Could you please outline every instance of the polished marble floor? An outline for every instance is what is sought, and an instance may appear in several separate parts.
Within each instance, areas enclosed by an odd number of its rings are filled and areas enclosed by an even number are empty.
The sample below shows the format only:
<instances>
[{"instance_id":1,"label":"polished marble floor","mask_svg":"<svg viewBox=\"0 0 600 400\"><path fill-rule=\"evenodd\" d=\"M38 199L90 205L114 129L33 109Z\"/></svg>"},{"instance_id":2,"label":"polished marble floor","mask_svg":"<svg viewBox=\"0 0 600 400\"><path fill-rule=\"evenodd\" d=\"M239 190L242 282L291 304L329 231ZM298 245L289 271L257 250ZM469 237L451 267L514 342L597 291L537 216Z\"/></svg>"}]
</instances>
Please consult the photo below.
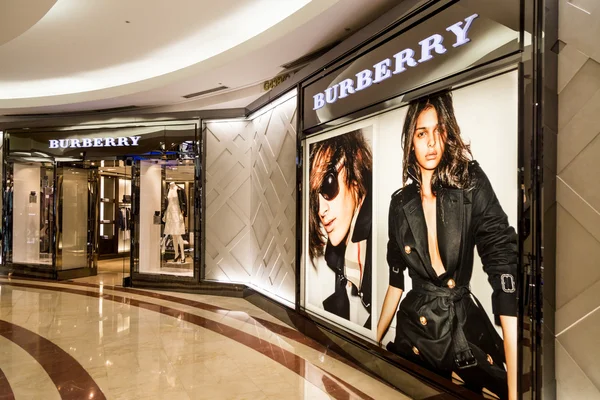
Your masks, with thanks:
<instances>
[{"instance_id":1,"label":"polished marble floor","mask_svg":"<svg viewBox=\"0 0 600 400\"><path fill-rule=\"evenodd\" d=\"M360 370L353 364L296 331L243 299L128 289L112 286L121 283L118 275L103 274L96 277L62 283L27 280L0 277L0 400L17 399L210 399L408 399L404 395Z\"/></svg>"}]
</instances>

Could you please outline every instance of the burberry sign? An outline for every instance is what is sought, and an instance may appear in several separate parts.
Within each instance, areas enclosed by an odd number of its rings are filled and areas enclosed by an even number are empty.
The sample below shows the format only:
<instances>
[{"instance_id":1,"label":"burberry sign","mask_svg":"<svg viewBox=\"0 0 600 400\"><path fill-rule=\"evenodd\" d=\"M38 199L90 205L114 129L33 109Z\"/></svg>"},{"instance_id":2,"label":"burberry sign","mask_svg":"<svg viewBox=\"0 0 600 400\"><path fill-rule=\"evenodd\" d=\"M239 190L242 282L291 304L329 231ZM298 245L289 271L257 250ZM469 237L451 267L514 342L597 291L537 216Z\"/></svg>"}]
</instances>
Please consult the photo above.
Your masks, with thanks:
<instances>
[{"instance_id":1,"label":"burberry sign","mask_svg":"<svg viewBox=\"0 0 600 400\"><path fill-rule=\"evenodd\" d=\"M410 68L415 68L439 55L446 53L448 44L444 44L444 37L438 32L418 42L418 46L413 46L418 50L408 47L374 64L372 68L365 69L355 74L353 78L348 78L327 88L322 92L313 95L313 110L317 110L328 104L333 104L339 99L345 98L370 87L374 84L378 84L395 75L400 74ZM447 27L445 31L453 33L455 39L451 46L455 48L470 43L468 33L474 20L478 17L478 14L473 14L468 17Z\"/></svg>"},{"instance_id":2,"label":"burberry sign","mask_svg":"<svg viewBox=\"0 0 600 400\"><path fill-rule=\"evenodd\" d=\"M94 138L72 139L63 139L49 140L49 148L53 149L62 148L81 148L116 147L137 146L141 136L131 136L129 137L114 137Z\"/></svg>"}]
</instances>

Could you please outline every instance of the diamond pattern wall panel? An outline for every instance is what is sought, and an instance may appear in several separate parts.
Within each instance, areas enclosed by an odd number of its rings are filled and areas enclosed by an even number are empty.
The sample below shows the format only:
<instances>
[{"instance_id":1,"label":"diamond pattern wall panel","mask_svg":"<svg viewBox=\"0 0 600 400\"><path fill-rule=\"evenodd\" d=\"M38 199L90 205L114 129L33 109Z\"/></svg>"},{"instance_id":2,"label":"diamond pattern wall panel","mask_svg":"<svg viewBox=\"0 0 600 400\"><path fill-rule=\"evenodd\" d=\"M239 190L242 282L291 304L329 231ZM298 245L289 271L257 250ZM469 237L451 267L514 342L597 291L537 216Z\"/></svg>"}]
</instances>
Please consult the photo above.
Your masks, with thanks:
<instances>
[{"instance_id":1,"label":"diamond pattern wall panel","mask_svg":"<svg viewBox=\"0 0 600 400\"><path fill-rule=\"evenodd\" d=\"M207 123L205 135L207 145L206 156L206 247L205 251L206 269L206 279L230 282L248 283L284 300L294 302L295 290L295 253L296 205L295 200L296 164L296 98L294 97L250 121Z\"/></svg>"},{"instance_id":2,"label":"diamond pattern wall panel","mask_svg":"<svg viewBox=\"0 0 600 400\"><path fill-rule=\"evenodd\" d=\"M597 1L585 0L572 1L560 0L559 19L559 39L565 44L559 52L558 86L559 94L559 128L557 138L557 170L556 197L557 201L556 270L556 372L557 394L559 399L600 399L600 297L598 293L600 286L600 182L597 175L600 170L600 128L598 128L600 104L600 46L595 34L590 36L589 31L597 32L600 26L597 15L600 5Z\"/></svg>"},{"instance_id":3,"label":"diamond pattern wall panel","mask_svg":"<svg viewBox=\"0 0 600 400\"><path fill-rule=\"evenodd\" d=\"M253 261L252 238L248 237L251 233L250 214L250 205L248 200L251 189L251 145L252 123L244 120L243 122L212 122L205 125L206 155L206 238L205 260L206 268L205 279L232 282L248 282L251 275L251 266ZM240 248L250 249L250 251L239 251Z\"/></svg>"},{"instance_id":4,"label":"diamond pattern wall panel","mask_svg":"<svg viewBox=\"0 0 600 400\"><path fill-rule=\"evenodd\" d=\"M290 302L294 302L295 290L295 232L296 226L295 213L285 210L295 210L296 150L296 98L292 98L254 120L255 128L253 139L252 168L253 181L251 203L253 232L256 236L259 248L254 260L251 283L258 287Z\"/></svg>"}]
</instances>

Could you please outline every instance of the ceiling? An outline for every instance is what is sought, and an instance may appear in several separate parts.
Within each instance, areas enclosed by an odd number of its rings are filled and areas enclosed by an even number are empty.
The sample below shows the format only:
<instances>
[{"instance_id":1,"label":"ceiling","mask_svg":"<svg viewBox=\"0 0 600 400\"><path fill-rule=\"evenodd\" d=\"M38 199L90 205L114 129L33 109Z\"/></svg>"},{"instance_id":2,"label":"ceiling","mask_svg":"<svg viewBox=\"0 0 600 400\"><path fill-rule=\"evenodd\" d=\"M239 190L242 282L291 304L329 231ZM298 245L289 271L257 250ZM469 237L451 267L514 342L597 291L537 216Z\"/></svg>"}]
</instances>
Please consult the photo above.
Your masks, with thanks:
<instances>
[{"instance_id":1,"label":"ceiling","mask_svg":"<svg viewBox=\"0 0 600 400\"><path fill-rule=\"evenodd\" d=\"M282 66L347 36L398 4L399 0L209 0L111 0L93 1L71 0L37 0L33 3L20 0L1 0L0 9L0 115L62 113L134 106L165 111L243 107L265 93L261 83L285 70ZM219 87L228 88L188 100L182 96Z\"/></svg>"}]
</instances>

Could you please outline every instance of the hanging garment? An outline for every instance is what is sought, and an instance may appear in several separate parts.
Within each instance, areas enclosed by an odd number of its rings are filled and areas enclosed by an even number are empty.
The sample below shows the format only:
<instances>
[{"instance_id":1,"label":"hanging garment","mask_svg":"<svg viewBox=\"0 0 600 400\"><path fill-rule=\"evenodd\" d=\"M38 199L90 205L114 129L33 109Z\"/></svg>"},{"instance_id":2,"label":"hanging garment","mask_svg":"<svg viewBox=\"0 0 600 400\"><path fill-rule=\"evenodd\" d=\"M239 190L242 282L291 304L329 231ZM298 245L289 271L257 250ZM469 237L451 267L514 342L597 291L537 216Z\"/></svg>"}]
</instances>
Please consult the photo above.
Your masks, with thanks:
<instances>
[{"instance_id":1,"label":"hanging garment","mask_svg":"<svg viewBox=\"0 0 600 400\"><path fill-rule=\"evenodd\" d=\"M164 217L165 219L165 228L163 234L166 235L181 235L185 234L185 229L184 216L180 208L180 196L178 196L178 189L170 189L167 195L167 206Z\"/></svg>"},{"instance_id":2,"label":"hanging garment","mask_svg":"<svg viewBox=\"0 0 600 400\"><path fill-rule=\"evenodd\" d=\"M116 223L120 231L125 231L127 228L126 213L126 209L122 206L117 214L117 219Z\"/></svg>"},{"instance_id":3,"label":"hanging garment","mask_svg":"<svg viewBox=\"0 0 600 400\"><path fill-rule=\"evenodd\" d=\"M184 218L187 217L187 201L186 197L185 190L181 188L176 185L174 189L169 189L169 191L174 190L176 190L178 202L179 204L179 208ZM162 210L163 215L168 207L169 199L169 195L167 195L164 199L163 201Z\"/></svg>"}]
</instances>

